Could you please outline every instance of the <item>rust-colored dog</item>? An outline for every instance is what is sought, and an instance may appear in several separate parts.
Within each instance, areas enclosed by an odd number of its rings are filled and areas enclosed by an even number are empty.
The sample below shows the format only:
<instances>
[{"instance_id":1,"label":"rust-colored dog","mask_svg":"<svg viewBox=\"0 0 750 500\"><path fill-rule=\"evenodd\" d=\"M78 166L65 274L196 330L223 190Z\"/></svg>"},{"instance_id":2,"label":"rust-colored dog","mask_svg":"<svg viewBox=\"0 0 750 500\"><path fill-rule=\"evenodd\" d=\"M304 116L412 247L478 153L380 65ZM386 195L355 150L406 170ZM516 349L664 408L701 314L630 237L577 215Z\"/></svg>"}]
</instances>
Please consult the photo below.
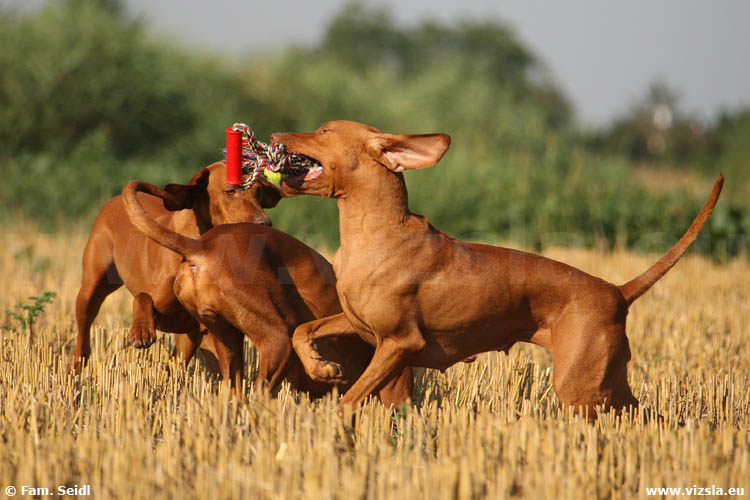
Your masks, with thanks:
<instances>
[{"instance_id":1,"label":"rust-colored dog","mask_svg":"<svg viewBox=\"0 0 750 500\"><path fill-rule=\"evenodd\" d=\"M267 227L249 223L217 226L196 239L182 235L159 224L143 208L137 196L137 191L144 191L164 199L167 204L172 204L171 195L150 184L132 180L123 191L122 198L132 224L146 236L184 258L177 271L174 283L174 293L194 318L208 329L223 378L230 381L240 399L243 361L243 334L248 337L258 350L260 365L255 387L264 386L272 390L285 377L289 379L293 388L310 392L312 396L319 396L332 389L332 383L342 383L342 389L349 388L344 379L354 380L360 376L372 358L373 348L358 338L330 339L319 344L322 353L342 366L342 377L334 381L315 382L306 375L291 344L292 333L299 324L341 312L335 286L335 276L330 264L319 254L291 236ZM410 399L413 380L410 368L404 367L390 383L378 388L380 399L387 407Z\"/></svg>"},{"instance_id":2,"label":"rust-colored dog","mask_svg":"<svg viewBox=\"0 0 750 500\"><path fill-rule=\"evenodd\" d=\"M346 334L358 335L377 347L370 365L341 400L342 405L354 405L397 375L404 366L419 366L443 369L471 355L492 350L506 350L519 341L541 345L553 353L553 386L562 404L594 414L596 404L619 410L639 404L628 385L626 366L631 355L625 330L628 307L674 265L699 234L719 196L723 180L720 175L705 206L680 241L644 274L619 287L564 264L533 254L487 245L466 243L447 236L410 210L402 171L428 167L439 161L451 143L447 134L413 135L391 135L355 122L337 121L327 123L314 133L274 133L272 141L286 144L288 151L306 155L321 163L302 176L284 178L284 195L311 194L337 198L340 217L340 247L333 261L343 313L302 325L294 332L293 345L308 373L316 380L338 380L341 376L338 365L321 360L312 344L324 337Z\"/></svg>"},{"instance_id":3,"label":"rust-colored dog","mask_svg":"<svg viewBox=\"0 0 750 500\"><path fill-rule=\"evenodd\" d=\"M90 356L90 328L105 298L124 284L134 296L132 325L130 330L135 346L141 348L150 346L156 339L155 330L186 334L178 336L176 350L180 351L185 364L191 359L200 340L200 326L180 304L173 293L173 282L181 257L148 239L131 224L120 195L104 204L95 222L84 251L82 281L76 302L77 340L72 355L72 368L76 369ZM186 185L170 184L166 188L173 196L168 210L161 199L147 194L140 194L141 201L150 215L177 232L191 236L198 236L217 224L249 221L270 226L270 220L262 209L275 206L280 198L278 191L272 187L258 183L249 190L243 191L225 184L225 165L219 162L202 169Z\"/></svg>"}]
</instances>

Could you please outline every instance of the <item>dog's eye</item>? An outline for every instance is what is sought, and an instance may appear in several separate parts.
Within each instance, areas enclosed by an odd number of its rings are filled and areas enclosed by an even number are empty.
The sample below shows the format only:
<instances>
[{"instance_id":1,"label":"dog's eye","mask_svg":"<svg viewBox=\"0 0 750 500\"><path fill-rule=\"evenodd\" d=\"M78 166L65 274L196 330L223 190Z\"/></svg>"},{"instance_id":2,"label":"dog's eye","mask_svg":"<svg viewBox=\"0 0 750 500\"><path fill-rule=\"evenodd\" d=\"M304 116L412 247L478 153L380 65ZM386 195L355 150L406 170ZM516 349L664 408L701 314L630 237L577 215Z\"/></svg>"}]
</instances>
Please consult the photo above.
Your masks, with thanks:
<instances>
[{"instance_id":1,"label":"dog's eye","mask_svg":"<svg viewBox=\"0 0 750 500\"><path fill-rule=\"evenodd\" d=\"M322 134L324 134L330 132L330 129L324 128L320 129L319 128L319 133Z\"/></svg>"},{"instance_id":2,"label":"dog's eye","mask_svg":"<svg viewBox=\"0 0 750 500\"><path fill-rule=\"evenodd\" d=\"M224 193L228 195L232 195L236 194L236 189L229 189L224 191Z\"/></svg>"}]
</instances>

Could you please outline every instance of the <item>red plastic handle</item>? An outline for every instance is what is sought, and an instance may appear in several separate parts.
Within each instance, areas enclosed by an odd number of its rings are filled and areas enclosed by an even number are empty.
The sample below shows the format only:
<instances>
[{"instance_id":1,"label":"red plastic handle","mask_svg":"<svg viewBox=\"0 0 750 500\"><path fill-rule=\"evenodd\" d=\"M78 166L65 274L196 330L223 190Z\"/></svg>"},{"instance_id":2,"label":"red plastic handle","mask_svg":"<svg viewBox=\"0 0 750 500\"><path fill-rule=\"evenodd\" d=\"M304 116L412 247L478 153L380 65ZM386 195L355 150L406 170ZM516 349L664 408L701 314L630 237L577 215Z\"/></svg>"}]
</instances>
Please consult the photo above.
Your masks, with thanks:
<instances>
[{"instance_id":1,"label":"red plastic handle","mask_svg":"<svg viewBox=\"0 0 750 500\"><path fill-rule=\"evenodd\" d=\"M226 129L226 184L237 185L242 184L241 165L242 131L238 130L234 130L230 127Z\"/></svg>"}]
</instances>

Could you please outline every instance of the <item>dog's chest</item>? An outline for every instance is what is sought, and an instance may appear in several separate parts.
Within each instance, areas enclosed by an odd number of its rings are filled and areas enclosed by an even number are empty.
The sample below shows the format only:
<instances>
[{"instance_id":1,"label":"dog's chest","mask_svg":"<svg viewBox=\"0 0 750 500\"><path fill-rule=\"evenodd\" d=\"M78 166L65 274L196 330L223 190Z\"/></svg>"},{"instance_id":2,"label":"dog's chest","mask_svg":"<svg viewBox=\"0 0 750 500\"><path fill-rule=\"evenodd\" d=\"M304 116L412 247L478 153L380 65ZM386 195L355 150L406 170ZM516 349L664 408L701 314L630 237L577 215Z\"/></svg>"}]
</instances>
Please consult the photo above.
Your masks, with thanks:
<instances>
[{"instance_id":1,"label":"dog's chest","mask_svg":"<svg viewBox=\"0 0 750 500\"><path fill-rule=\"evenodd\" d=\"M342 307L355 327L371 331L387 327L383 322L389 323L405 297L409 296L409 291L416 284L409 280L403 272L398 272L400 266L392 259L370 254L366 259L359 255L345 254L339 251L332 260L337 278L336 287Z\"/></svg>"},{"instance_id":2,"label":"dog's chest","mask_svg":"<svg viewBox=\"0 0 750 500\"><path fill-rule=\"evenodd\" d=\"M386 292L399 282L398 277L403 274L399 268L403 265L388 252L359 252L355 251L343 252L340 248L335 255L332 263L337 281L337 288L348 295L360 294L369 289L376 288L382 292Z\"/></svg>"}]
</instances>

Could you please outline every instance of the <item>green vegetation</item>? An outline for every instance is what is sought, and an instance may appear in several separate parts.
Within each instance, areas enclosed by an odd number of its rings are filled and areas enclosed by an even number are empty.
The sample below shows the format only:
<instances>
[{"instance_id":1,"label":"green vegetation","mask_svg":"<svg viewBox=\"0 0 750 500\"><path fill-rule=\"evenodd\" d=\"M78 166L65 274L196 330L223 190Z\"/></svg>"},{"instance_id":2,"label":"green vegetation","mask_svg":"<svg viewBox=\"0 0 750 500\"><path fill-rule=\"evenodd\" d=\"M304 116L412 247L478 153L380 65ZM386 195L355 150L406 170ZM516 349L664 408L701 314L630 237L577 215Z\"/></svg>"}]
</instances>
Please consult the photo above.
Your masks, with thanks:
<instances>
[{"instance_id":1,"label":"green vegetation","mask_svg":"<svg viewBox=\"0 0 750 500\"><path fill-rule=\"evenodd\" d=\"M649 88L646 96L632 106L629 112L618 118L607 128L592 135L588 142L591 149L601 152L621 154L634 163L644 163L653 168L675 166L684 171L693 171L710 174L720 171L732 181L727 184L725 194L736 200L747 200L750 196L750 141L750 108L732 112L722 111L713 125L708 125L698 117L684 112L680 107L677 92L662 83L656 83Z\"/></svg>"},{"instance_id":2,"label":"green vegetation","mask_svg":"<svg viewBox=\"0 0 750 500\"><path fill-rule=\"evenodd\" d=\"M56 296L56 292L44 291L41 296L32 296L28 298L32 303L26 304L22 302L16 304L15 307L19 312L6 309L6 314L9 319L13 320L18 324L18 328L11 326L0 326L0 329L4 329L16 333L32 333L35 320L44 312L45 304L51 303Z\"/></svg>"},{"instance_id":3,"label":"green vegetation","mask_svg":"<svg viewBox=\"0 0 750 500\"><path fill-rule=\"evenodd\" d=\"M701 147L679 160L702 174L700 193L686 191L650 192L633 173L633 166L645 159L632 156L624 133L592 136L576 127L570 105L544 71L544 67L507 26L494 22L461 22L450 26L429 22L407 28L398 26L387 12L352 3L332 21L322 42L314 47L289 47L277 53L255 55L239 64L214 56L190 53L171 42L149 36L141 24L124 16L114 0L68 0L54 3L31 15L0 10L0 170L5 174L0 189L0 219L21 216L50 229L84 218L90 221L105 199L118 193L127 180L137 178L160 184L185 181L203 165L220 159L224 128L237 121L249 123L264 140L275 130L312 130L331 118L355 119L392 132L447 132L454 138L452 148L437 167L407 174L412 209L426 215L438 227L455 236L487 240L508 239L538 248L553 243L612 246L617 245L660 251L680 236L705 199L718 168L724 169L731 191L748 183L748 114L726 115L702 141ZM333 201L299 198L283 202L270 212L276 226L315 244L337 245L337 214ZM750 212L740 197L729 197L721 202L699 249L723 259L742 250L741 243L750 230Z\"/></svg>"}]
</instances>

